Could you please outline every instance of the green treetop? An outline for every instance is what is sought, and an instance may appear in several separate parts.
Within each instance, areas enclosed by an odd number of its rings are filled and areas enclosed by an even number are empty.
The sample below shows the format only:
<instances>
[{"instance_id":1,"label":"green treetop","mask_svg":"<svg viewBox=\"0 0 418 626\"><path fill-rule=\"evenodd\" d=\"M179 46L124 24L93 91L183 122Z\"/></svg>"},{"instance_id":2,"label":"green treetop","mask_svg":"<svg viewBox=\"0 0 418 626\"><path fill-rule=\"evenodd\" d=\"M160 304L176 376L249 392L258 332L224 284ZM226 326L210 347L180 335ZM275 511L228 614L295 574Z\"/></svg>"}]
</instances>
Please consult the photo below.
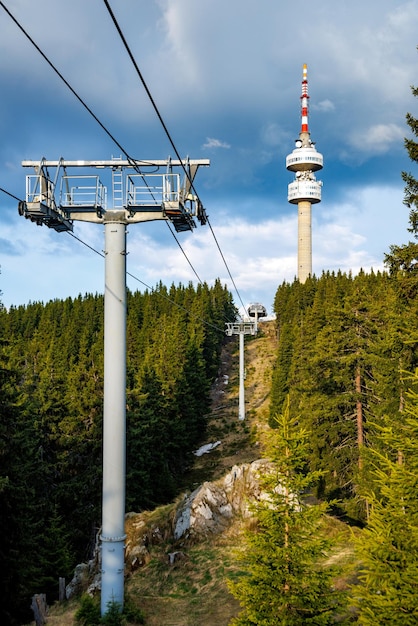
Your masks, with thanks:
<instances>
[{"instance_id":1,"label":"green treetop","mask_svg":"<svg viewBox=\"0 0 418 626\"><path fill-rule=\"evenodd\" d=\"M416 504L418 496L418 392L418 373L416 370L410 381L411 387L407 395L404 410L406 417L402 422L380 427L380 449L375 448L366 450L365 461L369 466L373 480L366 494L371 506L369 522L358 541L358 553L362 563L359 585L353 586L353 604L359 608L359 623L365 626L385 625L390 626L411 626L418 623L418 513Z\"/></svg>"},{"instance_id":2,"label":"green treetop","mask_svg":"<svg viewBox=\"0 0 418 626\"><path fill-rule=\"evenodd\" d=\"M244 611L230 623L234 626L271 626L275 625L298 626L311 624L322 625L331 624L338 604L338 595L332 588L333 570L323 564L330 545L320 530L324 519L324 507L320 505L308 506L301 497L318 478L317 473L303 474L307 455L308 432L289 418L289 411L287 406L283 415L278 415L276 427L271 433L269 449L273 469L262 479L266 497L254 507L257 523L256 531L247 532L245 548L239 557L246 571L241 578L229 584L231 592L238 598Z\"/></svg>"}]
</instances>

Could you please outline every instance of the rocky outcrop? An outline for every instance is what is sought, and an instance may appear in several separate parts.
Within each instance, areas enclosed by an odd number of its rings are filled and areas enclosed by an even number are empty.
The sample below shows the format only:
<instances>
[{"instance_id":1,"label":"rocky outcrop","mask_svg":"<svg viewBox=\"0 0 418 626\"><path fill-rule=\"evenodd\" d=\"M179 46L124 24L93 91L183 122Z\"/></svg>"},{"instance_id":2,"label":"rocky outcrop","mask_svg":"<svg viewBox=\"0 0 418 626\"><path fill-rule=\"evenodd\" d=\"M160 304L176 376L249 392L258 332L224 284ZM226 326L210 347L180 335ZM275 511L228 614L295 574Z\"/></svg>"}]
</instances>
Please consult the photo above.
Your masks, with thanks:
<instances>
[{"instance_id":1,"label":"rocky outcrop","mask_svg":"<svg viewBox=\"0 0 418 626\"><path fill-rule=\"evenodd\" d=\"M150 559L149 547L167 541L171 544L176 544L181 548L181 543L198 541L202 537L223 532L236 517L246 518L251 515L250 503L265 498L262 488L260 478L269 472L271 465L267 460L261 459L251 463L235 466L221 479L215 482L206 482L190 494L186 494L175 507L167 508L167 513L163 522L155 523L149 513L129 513L126 517L127 538L125 552L125 566L127 574L145 565ZM98 550L95 558L87 564L78 565L75 570L73 579L66 588L67 598L85 591L93 595L100 587L100 554ZM167 562L170 566L178 559L185 558L182 550L175 550L167 554Z\"/></svg>"},{"instance_id":2,"label":"rocky outcrop","mask_svg":"<svg viewBox=\"0 0 418 626\"><path fill-rule=\"evenodd\" d=\"M87 563L83 563L76 566L72 580L66 587L65 592L67 600L75 596L81 595L82 593L86 592L93 596L97 590L100 590L101 584L100 563L96 559L92 559Z\"/></svg>"},{"instance_id":3,"label":"rocky outcrop","mask_svg":"<svg viewBox=\"0 0 418 626\"><path fill-rule=\"evenodd\" d=\"M206 482L185 498L177 510L173 532L173 537L177 541L183 538L190 538L208 534L222 532L230 523L235 516L248 517L250 513L249 503L263 497L260 481L260 476L268 472L270 465L268 461L261 459L249 464L234 466L228 474L214 483Z\"/></svg>"}]
</instances>

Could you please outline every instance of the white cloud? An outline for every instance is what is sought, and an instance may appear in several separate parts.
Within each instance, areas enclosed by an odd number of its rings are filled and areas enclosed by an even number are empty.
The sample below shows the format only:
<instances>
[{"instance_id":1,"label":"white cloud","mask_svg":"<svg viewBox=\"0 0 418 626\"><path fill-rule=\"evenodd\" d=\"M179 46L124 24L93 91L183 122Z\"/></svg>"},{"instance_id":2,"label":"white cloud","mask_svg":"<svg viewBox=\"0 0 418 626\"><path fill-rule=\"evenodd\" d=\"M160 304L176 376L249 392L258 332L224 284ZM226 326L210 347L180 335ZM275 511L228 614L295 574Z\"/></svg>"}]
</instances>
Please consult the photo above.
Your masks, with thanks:
<instances>
[{"instance_id":1,"label":"white cloud","mask_svg":"<svg viewBox=\"0 0 418 626\"><path fill-rule=\"evenodd\" d=\"M199 170L195 185L208 211L237 284L250 300L272 301L275 289L284 279L292 280L296 272L297 217L286 201L287 184L292 179L282 158L291 151L300 126L300 85L303 63L307 61L313 134L325 161L323 201L313 211L313 261L316 274L324 269L368 267L380 262L389 244L406 240L407 213L402 204L402 181L395 190L387 186L409 163L402 140L408 132L404 115L415 107L410 85L416 83L418 0L382 0L378 4L355 0L349 3L326 0L304 6L305 29L297 29L293 5L284 2L243 0L159 0L142 3L135 0L114 3L113 10L179 152L194 158L211 155L211 168ZM133 157L162 159L174 154L105 8L103 3L13 0L13 12L80 95ZM98 159L120 154L4 12L0 10L0 80L2 85L0 167L1 186L21 198L25 188L21 159L51 158ZM2 197L1 238L11 243L0 248L4 302L59 296L66 290L99 291L103 283L102 260L67 236L47 231L17 217L15 202ZM128 263L149 286L161 279L175 282L197 279L163 224L130 227ZM181 232L179 238L203 280L229 278L207 228L199 228L190 236ZM103 229L77 224L74 231L98 250L103 250ZM337 207L328 200L328 184L343 201Z\"/></svg>"},{"instance_id":2,"label":"white cloud","mask_svg":"<svg viewBox=\"0 0 418 626\"><path fill-rule=\"evenodd\" d=\"M357 129L349 138L349 144L361 153L374 154L381 154L390 150L391 146L395 143L402 144L406 132L396 124L390 123L388 124L376 124L363 131Z\"/></svg>"},{"instance_id":3,"label":"white cloud","mask_svg":"<svg viewBox=\"0 0 418 626\"><path fill-rule=\"evenodd\" d=\"M290 146L292 143L293 135L287 131L282 128L278 123L274 122L267 122L262 128L260 133L261 139L263 143L269 146L286 146L286 144Z\"/></svg>"},{"instance_id":4,"label":"white cloud","mask_svg":"<svg viewBox=\"0 0 418 626\"><path fill-rule=\"evenodd\" d=\"M343 200L337 204L314 208L313 245L313 262L315 274L325 269L357 273L362 268L366 271L383 269L383 259L391 244L400 244L408 239L407 229L408 217L407 211L402 205L403 191L401 185L394 187L381 185L358 187L349 190Z\"/></svg>"},{"instance_id":5,"label":"white cloud","mask_svg":"<svg viewBox=\"0 0 418 626\"><path fill-rule=\"evenodd\" d=\"M334 103L330 100L329 99L325 99L313 105L312 109L321 112L326 112L324 113L335 111L335 107Z\"/></svg>"},{"instance_id":6,"label":"white cloud","mask_svg":"<svg viewBox=\"0 0 418 626\"><path fill-rule=\"evenodd\" d=\"M407 213L402 206L402 187L359 187L348 193L341 203L330 205L325 200L313 209L312 239L313 255L313 270L316 276L327 270L357 273L362 268L366 271L383 269L383 257L392 243L400 243L406 240ZM238 217L233 207L221 210L215 204L211 212L214 216L211 221L214 232L244 303L260 301L270 310L278 287L284 280L292 282L297 273L297 208L290 214L282 215L278 212L277 219L259 219L256 223L243 216ZM161 242L143 239L138 229L135 235L135 242L131 241L130 263L144 274L149 285L153 285L159 280L166 282L196 282L196 278L182 253L173 240L167 237ZM237 304L238 300L229 276L209 229L203 226L181 240L182 246L201 279L209 283L219 276L231 291ZM149 259L154 259L150 266Z\"/></svg>"},{"instance_id":7,"label":"white cloud","mask_svg":"<svg viewBox=\"0 0 418 626\"><path fill-rule=\"evenodd\" d=\"M226 142L220 140L215 138L211 138L207 137L206 142L207 143L204 143L202 147L206 149L216 149L220 148L223 149L227 149L231 148L231 145Z\"/></svg>"},{"instance_id":8,"label":"white cloud","mask_svg":"<svg viewBox=\"0 0 418 626\"><path fill-rule=\"evenodd\" d=\"M398 244L407 240L407 212L402 204L402 187L371 186L350 190L339 204L328 204L325 199L313 209L313 272L319 276L323 270L357 272L361 267L366 271L383 268L383 256L391 244ZM0 254L3 301L6 305L91 292L103 292L104 260L65 234L38 227L24 219L17 230L13 223L3 229L2 237L15 241L19 255L8 256L4 248ZM237 216L236 207L214 203L211 210L211 225L244 303L259 301L270 311L277 288L284 280L293 281L297 271L297 208L285 214L279 210L276 219L264 219L259 215L257 222L243 215ZM128 235L128 272L151 288L161 280L164 284L197 282L195 274L163 222L131 226ZM218 277L232 291L236 304L240 304L225 266L209 228L200 226L191 233L179 233L178 238L188 258L202 280L211 284ZM74 233L100 252L104 247L102 227L77 223ZM146 288L142 283L128 275L128 286L133 290Z\"/></svg>"}]
</instances>

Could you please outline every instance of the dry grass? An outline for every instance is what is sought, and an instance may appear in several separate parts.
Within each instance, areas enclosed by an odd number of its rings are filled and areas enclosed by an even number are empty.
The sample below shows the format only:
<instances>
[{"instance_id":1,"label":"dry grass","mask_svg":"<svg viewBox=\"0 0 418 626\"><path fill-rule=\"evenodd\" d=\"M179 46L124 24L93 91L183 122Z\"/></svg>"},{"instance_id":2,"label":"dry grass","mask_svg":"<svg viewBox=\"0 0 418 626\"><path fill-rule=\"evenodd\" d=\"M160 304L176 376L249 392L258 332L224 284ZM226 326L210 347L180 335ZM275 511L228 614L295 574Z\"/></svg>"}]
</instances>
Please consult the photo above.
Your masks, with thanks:
<instances>
[{"instance_id":1,"label":"dry grass","mask_svg":"<svg viewBox=\"0 0 418 626\"><path fill-rule=\"evenodd\" d=\"M48 626L74 626L75 622L75 614L78 608L78 601L70 601L72 602L65 603L61 605L58 604L53 606L50 610L48 614L47 623ZM31 622L31 626L35 626L35 622Z\"/></svg>"},{"instance_id":2,"label":"dry grass","mask_svg":"<svg viewBox=\"0 0 418 626\"><path fill-rule=\"evenodd\" d=\"M145 613L147 626L201 626L226 626L239 609L239 605L229 593L225 579L235 571L233 553L236 538L229 536L212 538L198 545L189 547L183 551L178 561L170 565L166 554L159 550L155 551L150 563L128 582L127 589L130 597L134 599Z\"/></svg>"},{"instance_id":3,"label":"dry grass","mask_svg":"<svg viewBox=\"0 0 418 626\"><path fill-rule=\"evenodd\" d=\"M224 348L222 356L222 367L211 394L212 400L212 412L209 417L207 431L204 443L219 441L223 442L212 453L203 455L195 460L193 468L186 478L184 487L192 488L208 480L215 480L225 475L234 465L252 462L262 456L262 435L267 423L272 366L275 358L276 342L274 322L269 322L260 325L260 331L256 338L245 338L245 368L246 372L245 391L246 419L242 422L238 418L239 378L239 350L237 337L231 338ZM225 384L224 376L228 376L228 383Z\"/></svg>"},{"instance_id":4,"label":"dry grass","mask_svg":"<svg viewBox=\"0 0 418 626\"><path fill-rule=\"evenodd\" d=\"M217 537L213 536L195 546L171 546L167 544L155 547L150 562L127 582L128 591L145 613L147 626L227 626L233 616L237 615L240 609L239 604L228 591L226 580L239 570L233 555L241 541L242 528L238 519L227 533ZM194 466L185 479L185 488L192 489L206 480L214 481L226 474L234 465L251 462L261 457L262 435L267 419L271 372L276 347L274 323L262 326L258 337L245 341L245 357L246 377L245 384L246 406L246 418L244 422L238 420L239 366L238 338L233 338L225 347L222 357L222 367L217 381L212 390L212 410L204 443L222 441L220 445L212 452L196 458ZM170 565L167 553L174 549L182 551L183 555L174 565ZM227 385L224 376L229 376Z\"/></svg>"}]
</instances>

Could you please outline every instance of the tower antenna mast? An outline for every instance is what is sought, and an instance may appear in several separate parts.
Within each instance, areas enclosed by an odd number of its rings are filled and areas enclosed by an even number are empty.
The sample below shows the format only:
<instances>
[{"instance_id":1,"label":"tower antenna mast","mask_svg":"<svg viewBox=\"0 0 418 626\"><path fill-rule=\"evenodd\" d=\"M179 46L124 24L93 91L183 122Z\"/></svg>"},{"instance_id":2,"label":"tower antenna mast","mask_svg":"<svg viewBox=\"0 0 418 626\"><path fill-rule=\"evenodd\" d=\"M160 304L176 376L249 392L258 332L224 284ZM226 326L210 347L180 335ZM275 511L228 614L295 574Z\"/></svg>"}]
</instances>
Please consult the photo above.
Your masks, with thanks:
<instances>
[{"instance_id":1,"label":"tower antenna mast","mask_svg":"<svg viewBox=\"0 0 418 626\"><path fill-rule=\"evenodd\" d=\"M307 71L307 65L304 63L302 77L301 104L301 130L298 138L295 142L295 149L286 158L286 169L295 173L295 180L288 185L288 203L298 204L298 268L297 275L300 282L304 283L308 277L312 275L312 229L311 206L321 201L321 192L322 182L316 180L314 172L323 168L323 156L316 151L315 145L310 136L308 121L308 105L309 101Z\"/></svg>"}]
</instances>

